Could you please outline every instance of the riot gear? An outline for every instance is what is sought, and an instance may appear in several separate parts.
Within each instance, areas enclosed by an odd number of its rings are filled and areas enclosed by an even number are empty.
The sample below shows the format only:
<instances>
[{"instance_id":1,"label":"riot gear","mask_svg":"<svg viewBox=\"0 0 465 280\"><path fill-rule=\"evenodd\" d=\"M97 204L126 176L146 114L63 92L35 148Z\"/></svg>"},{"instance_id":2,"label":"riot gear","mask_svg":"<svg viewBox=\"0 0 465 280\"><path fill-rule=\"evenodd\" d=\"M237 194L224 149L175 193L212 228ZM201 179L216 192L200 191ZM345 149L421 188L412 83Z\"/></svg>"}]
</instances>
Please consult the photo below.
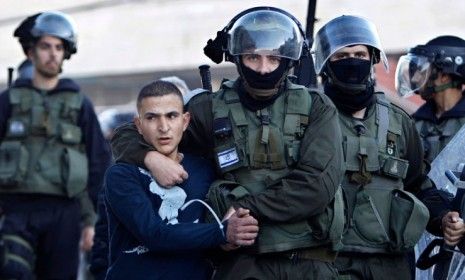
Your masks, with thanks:
<instances>
[{"instance_id":1,"label":"riot gear","mask_svg":"<svg viewBox=\"0 0 465 280\"><path fill-rule=\"evenodd\" d=\"M55 11L51 11L49 12L45 12L34 15L25 19L15 31L14 36L19 38L19 41L26 55L28 50L34 43L39 38L46 35L53 36L62 39L65 47L65 59L70 59L71 55L77 52L77 36L73 20L67 15L63 13Z\"/></svg>"},{"instance_id":2,"label":"riot gear","mask_svg":"<svg viewBox=\"0 0 465 280\"><path fill-rule=\"evenodd\" d=\"M228 32L227 51L230 56L236 56L246 54L253 54L258 53L271 55L292 60L298 60L302 52L302 48L305 38L302 34L297 23L286 15L276 10L255 10L245 14L236 20Z\"/></svg>"},{"instance_id":3,"label":"riot gear","mask_svg":"<svg viewBox=\"0 0 465 280\"><path fill-rule=\"evenodd\" d=\"M216 40L209 40L204 50L205 54L217 63L221 62L224 54L227 61L231 61L235 63L238 69L239 74L243 78L245 90L256 98L261 99L275 95L291 67L298 61L302 55L308 54L308 48L306 38L299 22L290 14L282 10L271 7L257 7L246 10L234 17L231 21L222 31L218 32ZM256 54L277 57L281 58L279 67L272 72L264 75L259 73L252 73L253 70L247 68L241 61L241 55L252 55Z\"/></svg>"},{"instance_id":4,"label":"riot gear","mask_svg":"<svg viewBox=\"0 0 465 280\"><path fill-rule=\"evenodd\" d=\"M368 106L373 103L373 97L375 80L372 65L382 60L387 72L388 66L387 59L381 45L380 40L375 27L372 23L360 17L344 15L334 19L329 22L319 30L316 36L314 44L314 49L315 71L322 76L325 87L325 92L333 101L340 111L350 114L360 110ZM347 47L362 48L357 45L363 46L363 49L353 49L357 52L362 51L368 54L366 58L350 57L335 60L331 62L330 58L339 51ZM354 33L353 30L359 31Z\"/></svg>"},{"instance_id":5,"label":"riot gear","mask_svg":"<svg viewBox=\"0 0 465 280\"><path fill-rule=\"evenodd\" d=\"M217 32L217 36L214 40L210 39L204 49L204 53L217 64L222 62L224 55L227 61L234 61L233 57L238 55L258 53L264 51L271 55L289 59L295 61L299 60L301 56L309 54L309 49L305 34L299 21L286 11L272 7L255 7L244 11L235 16L226 26L223 30Z\"/></svg>"},{"instance_id":6,"label":"riot gear","mask_svg":"<svg viewBox=\"0 0 465 280\"><path fill-rule=\"evenodd\" d=\"M315 70L318 75L324 72L324 67L331 56L339 50L345 47L356 45L364 45L373 50L375 55L373 63L377 63L381 60L383 63L386 71L388 71L388 63L387 58L382 48L381 43L376 28L372 23L365 19L357 16L343 15L332 20L319 30L315 37L314 46L314 52ZM353 31L357 29L357 33Z\"/></svg>"},{"instance_id":7,"label":"riot gear","mask_svg":"<svg viewBox=\"0 0 465 280\"><path fill-rule=\"evenodd\" d=\"M454 36L440 36L430 41L424 45L419 45L409 50L408 54L400 57L396 71L396 87L399 95L403 97L408 97L415 93L420 93L425 100L432 94L453 87L458 87L465 82L465 40ZM433 82L437 77L438 72L452 75L452 81L446 85L435 86Z\"/></svg>"}]
</instances>

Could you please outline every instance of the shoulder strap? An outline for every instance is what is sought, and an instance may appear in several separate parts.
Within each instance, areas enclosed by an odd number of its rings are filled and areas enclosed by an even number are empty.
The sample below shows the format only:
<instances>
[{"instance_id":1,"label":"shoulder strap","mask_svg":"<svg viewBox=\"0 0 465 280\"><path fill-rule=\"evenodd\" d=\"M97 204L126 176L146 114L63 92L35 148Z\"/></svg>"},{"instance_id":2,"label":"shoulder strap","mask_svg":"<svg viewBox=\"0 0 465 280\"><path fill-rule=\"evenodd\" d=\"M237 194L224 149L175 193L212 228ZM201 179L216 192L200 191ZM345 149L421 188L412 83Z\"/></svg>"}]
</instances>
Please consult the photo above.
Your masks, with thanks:
<instances>
[{"instance_id":1,"label":"shoulder strap","mask_svg":"<svg viewBox=\"0 0 465 280\"><path fill-rule=\"evenodd\" d=\"M377 136L379 147L383 149L386 147L387 131L388 133L389 123L389 110L390 104L383 93L376 93L377 100L376 105L376 122L378 126L378 132Z\"/></svg>"}]
</instances>

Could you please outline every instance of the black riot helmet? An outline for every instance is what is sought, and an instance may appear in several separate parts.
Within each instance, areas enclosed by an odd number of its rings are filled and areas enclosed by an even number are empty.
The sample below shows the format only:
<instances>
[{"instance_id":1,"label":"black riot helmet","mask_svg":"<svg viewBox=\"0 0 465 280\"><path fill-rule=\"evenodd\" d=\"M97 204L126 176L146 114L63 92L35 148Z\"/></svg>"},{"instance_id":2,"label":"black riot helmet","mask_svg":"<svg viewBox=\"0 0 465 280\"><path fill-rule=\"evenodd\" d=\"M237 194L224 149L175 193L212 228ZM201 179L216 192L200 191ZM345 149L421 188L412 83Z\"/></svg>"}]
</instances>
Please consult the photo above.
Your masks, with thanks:
<instances>
[{"instance_id":1,"label":"black riot helmet","mask_svg":"<svg viewBox=\"0 0 465 280\"><path fill-rule=\"evenodd\" d=\"M205 54L216 63L222 62L224 55L227 61L235 61L234 57L244 54L251 54L262 51L266 51L273 55L295 61L299 60L302 55L308 55L309 49L305 34L298 20L286 11L272 7L255 7L244 11L235 16L222 30L217 32L217 37L213 40L210 39L204 49Z\"/></svg>"},{"instance_id":2,"label":"black riot helmet","mask_svg":"<svg viewBox=\"0 0 465 280\"><path fill-rule=\"evenodd\" d=\"M375 82L373 69L372 65L382 61L387 72L388 70L388 62L385 54L382 48L378 33L374 24L364 18L351 15L344 15L333 19L321 28L316 34L313 47L314 49L314 65L316 74L321 75L325 84L340 88L341 94L366 95L366 100L370 99L371 92L374 87ZM356 58L345 59L340 61L333 62L329 61L332 56L343 48L356 46L361 45L366 47L370 54L370 61L366 61Z\"/></svg>"},{"instance_id":3,"label":"black riot helmet","mask_svg":"<svg viewBox=\"0 0 465 280\"><path fill-rule=\"evenodd\" d=\"M407 97L422 90L422 97L426 98L433 93L453 87L460 88L461 85L465 83L465 40L455 36L440 36L431 40L424 45L419 45L410 49L406 55L400 57L396 69L396 88L399 95L403 97ZM437 77L438 72L451 75L452 79L451 83L440 86L434 86L433 82Z\"/></svg>"},{"instance_id":4,"label":"black riot helmet","mask_svg":"<svg viewBox=\"0 0 465 280\"><path fill-rule=\"evenodd\" d=\"M382 48L378 33L374 24L364 18L350 15L343 15L330 21L319 30L314 40L314 65L316 74L321 74L326 64L330 57L342 48L357 45L364 45L373 50L375 55L373 63L377 63L381 60L383 63L386 71L388 71L388 60Z\"/></svg>"},{"instance_id":5,"label":"black riot helmet","mask_svg":"<svg viewBox=\"0 0 465 280\"><path fill-rule=\"evenodd\" d=\"M14 36L19 38L19 41L26 55L30 47L41 37L47 35L56 37L62 39L65 49L65 59L69 59L71 55L77 52L77 36L73 20L66 14L56 11L48 11L30 16L23 21L14 32Z\"/></svg>"},{"instance_id":6,"label":"black riot helmet","mask_svg":"<svg viewBox=\"0 0 465 280\"><path fill-rule=\"evenodd\" d=\"M244 85L247 92L257 98L268 98L275 95L278 91L287 75L289 69L298 63L302 55L309 55L309 49L305 34L298 20L286 11L272 7L255 7L244 11L234 17L223 30L219 31L215 40L209 40L204 50L205 54L215 62L220 63L224 56L226 60L235 63ZM241 56L251 54L279 57L280 61L279 67L270 73L264 74L259 74L243 64Z\"/></svg>"}]
</instances>

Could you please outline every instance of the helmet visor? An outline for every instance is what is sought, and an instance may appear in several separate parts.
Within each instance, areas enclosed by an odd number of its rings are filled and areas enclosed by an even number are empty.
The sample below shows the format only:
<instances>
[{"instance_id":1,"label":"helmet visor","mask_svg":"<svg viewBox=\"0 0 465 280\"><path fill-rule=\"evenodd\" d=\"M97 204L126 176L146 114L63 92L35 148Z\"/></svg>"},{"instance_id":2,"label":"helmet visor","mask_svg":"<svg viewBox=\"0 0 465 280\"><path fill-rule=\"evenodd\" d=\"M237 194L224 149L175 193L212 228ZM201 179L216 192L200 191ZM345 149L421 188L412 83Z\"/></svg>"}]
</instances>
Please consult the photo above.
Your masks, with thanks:
<instances>
[{"instance_id":1,"label":"helmet visor","mask_svg":"<svg viewBox=\"0 0 465 280\"><path fill-rule=\"evenodd\" d=\"M330 57L339 50L345 47L356 45L363 45L370 46L378 50L386 71L388 71L388 62L385 54L382 48L380 40L375 26L370 22L362 18L354 16L342 16L332 20L320 29L315 37L314 46L314 65L316 73L320 74L324 66Z\"/></svg>"},{"instance_id":2,"label":"helmet visor","mask_svg":"<svg viewBox=\"0 0 465 280\"><path fill-rule=\"evenodd\" d=\"M430 76L431 72L431 64L428 58L424 56L412 54L406 54L408 55L401 56L398 62L395 75L395 86L397 90L398 95L402 97L408 97L412 95L424 86L428 80Z\"/></svg>"},{"instance_id":3,"label":"helmet visor","mask_svg":"<svg viewBox=\"0 0 465 280\"><path fill-rule=\"evenodd\" d=\"M279 57L286 58L293 60L298 60L301 55L304 39L296 23L290 18L279 12L268 10L261 10L246 14L236 21L228 33L228 50L231 55L256 54L271 55Z\"/></svg>"}]
</instances>

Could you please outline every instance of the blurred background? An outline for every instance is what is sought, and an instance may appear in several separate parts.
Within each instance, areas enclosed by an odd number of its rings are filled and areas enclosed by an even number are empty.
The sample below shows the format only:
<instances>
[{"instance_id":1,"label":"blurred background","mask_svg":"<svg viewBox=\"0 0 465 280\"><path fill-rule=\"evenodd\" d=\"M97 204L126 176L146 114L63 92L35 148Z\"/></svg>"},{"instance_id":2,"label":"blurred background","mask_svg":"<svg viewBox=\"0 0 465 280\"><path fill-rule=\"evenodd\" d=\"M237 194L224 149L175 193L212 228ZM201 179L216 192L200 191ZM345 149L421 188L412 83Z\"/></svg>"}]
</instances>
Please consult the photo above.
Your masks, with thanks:
<instances>
[{"instance_id":1,"label":"blurred background","mask_svg":"<svg viewBox=\"0 0 465 280\"><path fill-rule=\"evenodd\" d=\"M63 76L75 79L81 87L83 92L91 98L98 112L113 106L129 106L142 86L157 78L175 75L185 80L190 89L201 86L197 66L210 63L213 81L213 89L217 89L222 77L233 78L237 76L232 63L213 64L203 53L203 47L209 38L214 38L216 32L224 27L234 15L247 8L255 6L275 6L290 12L306 26L309 3L316 3L314 33L324 24L333 18L343 14L352 14L366 17L377 26L384 48L390 60L390 72L386 73L382 68L377 68L378 87L390 93L395 99L394 76L397 59L411 47L424 43L436 36L450 34L465 38L465 0L450 0L446 2L437 0L380 0L376 1L370 0L266 0L262 1L214 0L85 0L66 1L50 0L45 1L33 0L22 1L10 0L0 0L0 90L7 88L7 67L17 67L25 57L16 39L12 37L13 31L24 18L35 13L48 10L58 10L70 14L75 21L78 33L78 53L65 63ZM414 98L413 102L404 102L404 107L408 111L414 110L420 100Z\"/></svg>"}]
</instances>

